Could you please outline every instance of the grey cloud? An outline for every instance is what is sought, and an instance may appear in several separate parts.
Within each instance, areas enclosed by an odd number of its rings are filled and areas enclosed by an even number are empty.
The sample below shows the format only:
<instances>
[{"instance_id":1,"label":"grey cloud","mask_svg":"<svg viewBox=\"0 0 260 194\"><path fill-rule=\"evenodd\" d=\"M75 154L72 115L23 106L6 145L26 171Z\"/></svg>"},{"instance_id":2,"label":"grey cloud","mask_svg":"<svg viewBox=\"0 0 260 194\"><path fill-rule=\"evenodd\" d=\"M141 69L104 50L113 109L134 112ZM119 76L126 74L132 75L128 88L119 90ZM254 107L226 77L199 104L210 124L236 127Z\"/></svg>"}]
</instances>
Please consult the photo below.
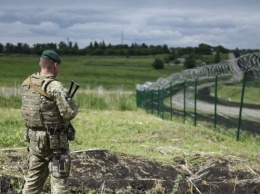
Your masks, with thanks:
<instances>
[{"instance_id":1,"label":"grey cloud","mask_svg":"<svg viewBox=\"0 0 260 194\"><path fill-rule=\"evenodd\" d=\"M241 0L220 0L216 1L202 0L185 0L181 1L177 0L130 0L132 1L114 0L109 1L101 0L92 1L88 0L78 0L74 2L67 0L57 0L53 1L47 0L38 5L38 1L33 0L19 1L21 0L1 1L0 16L0 42L3 43L9 42L16 43L21 41L33 44L35 41L44 43L51 41L58 42L64 40L69 37L71 41L75 41L82 47L88 45L90 41L99 40L103 40L108 43L117 44L121 43L121 33L124 32L124 42L130 44L134 42L152 44L167 44L170 46L196 46L200 43L206 43L216 45L222 44L229 48L260 48L260 43L256 42L260 37L260 29L258 22L260 16L259 9L260 1L256 0L251 0L247 1Z\"/></svg>"},{"instance_id":2,"label":"grey cloud","mask_svg":"<svg viewBox=\"0 0 260 194\"><path fill-rule=\"evenodd\" d=\"M41 23L37 26L35 26L31 27L31 31L35 34L53 35L54 35L58 34L60 30L59 25L51 22L43 22Z\"/></svg>"}]
</instances>

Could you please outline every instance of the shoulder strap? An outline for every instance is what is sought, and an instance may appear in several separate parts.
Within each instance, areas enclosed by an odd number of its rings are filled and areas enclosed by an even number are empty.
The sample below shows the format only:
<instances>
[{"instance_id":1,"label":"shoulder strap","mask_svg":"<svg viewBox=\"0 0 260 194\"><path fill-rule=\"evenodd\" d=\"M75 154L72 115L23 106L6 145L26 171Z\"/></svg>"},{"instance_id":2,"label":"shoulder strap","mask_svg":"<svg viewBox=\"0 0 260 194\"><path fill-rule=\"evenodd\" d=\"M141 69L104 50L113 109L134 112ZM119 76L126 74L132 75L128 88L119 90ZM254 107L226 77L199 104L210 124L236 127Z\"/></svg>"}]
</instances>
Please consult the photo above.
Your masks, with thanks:
<instances>
[{"instance_id":1,"label":"shoulder strap","mask_svg":"<svg viewBox=\"0 0 260 194\"><path fill-rule=\"evenodd\" d=\"M37 86L32 83L30 76L26 79L26 82L36 91L46 97L50 99L52 99L52 97L43 90Z\"/></svg>"},{"instance_id":2,"label":"shoulder strap","mask_svg":"<svg viewBox=\"0 0 260 194\"><path fill-rule=\"evenodd\" d=\"M47 90L47 86L52 82L56 80L52 78L44 78L41 88L45 91Z\"/></svg>"}]
</instances>

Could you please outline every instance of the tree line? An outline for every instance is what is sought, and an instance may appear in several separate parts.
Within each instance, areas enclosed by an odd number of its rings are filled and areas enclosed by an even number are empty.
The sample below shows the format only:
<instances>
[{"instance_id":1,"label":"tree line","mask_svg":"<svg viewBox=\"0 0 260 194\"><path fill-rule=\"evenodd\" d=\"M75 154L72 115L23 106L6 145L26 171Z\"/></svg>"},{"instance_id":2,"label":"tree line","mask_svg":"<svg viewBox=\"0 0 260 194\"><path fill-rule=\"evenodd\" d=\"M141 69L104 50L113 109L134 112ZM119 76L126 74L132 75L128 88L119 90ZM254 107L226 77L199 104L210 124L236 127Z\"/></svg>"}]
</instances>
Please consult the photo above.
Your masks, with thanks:
<instances>
[{"instance_id":1,"label":"tree line","mask_svg":"<svg viewBox=\"0 0 260 194\"><path fill-rule=\"evenodd\" d=\"M172 60L176 64L180 64L179 58L185 58L184 66L189 69L197 66L197 60L201 60L200 59L202 55L214 55L214 63L219 63L221 59L220 56L221 53L225 54L226 53L233 52L237 58L242 54L252 53L260 51L256 49L248 49L240 50L237 48L234 50L230 50L220 45L218 46L213 46L206 44L202 43L195 47L172 47L170 48L166 45L149 45L149 46L144 43L141 44L133 43L130 45L125 44L121 44L117 45L107 44L103 41L99 42L95 41L90 43L89 45L84 48L79 48L78 44L70 42L67 43L62 41L58 44L54 43L46 43L42 44L38 43L30 46L26 43L19 43L15 44L9 43L4 44L0 43L0 55L7 54L32 54L41 55L44 50L50 49L55 51L62 55L87 55L110 56L124 56L128 57L132 56L136 56L155 55L164 54L163 59L157 57L152 64L152 67L156 69L163 69L165 64L169 64Z\"/></svg>"},{"instance_id":2,"label":"tree line","mask_svg":"<svg viewBox=\"0 0 260 194\"><path fill-rule=\"evenodd\" d=\"M30 46L26 43L19 43L15 44L9 43L4 44L0 43L0 54L35 54L40 55L43 50L49 49L54 50L60 54L65 55L88 55L121 56L136 56L151 55L166 54L170 54L169 60L173 60L177 58L182 56L187 55L191 57L195 55L204 55L217 54L217 58L219 55L219 53L227 53L232 51L220 45L218 46L213 46L206 44L202 43L195 47L172 47L170 48L166 45L148 45L144 43L141 44L133 43L131 45L123 44L113 45L109 43L108 45L103 41L99 42L95 41L90 43L89 45L84 48L79 48L78 43L69 42L65 42L61 41L60 43L47 43L39 44L41 43L34 44ZM231 52L234 52L238 57L239 53L248 53L257 52L260 50L253 50L249 49L245 50L236 49Z\"/></svg>"},{"instance_id":3,"label":"tree line","mask_svg":"<svg viewBox=\"0 0 260 194\"><path fill-rule=\"evenodd\" d=\"M178 47L174 48L170 48L166 45L148 45L144 43L141 44L133 43L130 45L125 44L121 44L117 45L107 44L103 41L99 42L95 41L90 43L89 45L84 48L79 48L78 44L70 42L66 43L62 41L58 44L54 43L46 43L42 44L38 43L30 46L26 43L19 43L15 44L9 43L4 44L0 43L0 53L13 54L41 54L43 50L50 49L54 50L61 54L72 55L107 55L130 56L147 55L168 54L172 53L176 56L178 55L193 54L211 54L217 48L223 53L229 52L229 50L221 46L215 47L205 44L201 44L197 47L188 47L182 48Z\"/></svg>"},{"instance_id":4,"label":"tree line","mask_svg":"<svg viewBox=\"0 0 260 194\"><path fill-rule=\"evenodd\" d=\"M171 53L167 45L159 45L155 46L151 45L149 46L145 44L140 44L134 43L130 45L123 44L117 45L107 44L103 41L101 42L93 41L95 42L90 42L90 44L84 48L79 48L78 43L67 42L69 43L61 42L59 44L53 43L35 44L32 46L30 46L26 43L19 43L15 44L9 43L4 44L0 43L0 53L13 54L37 54L37 55L41 54L43 50L49 49L54 50L60 54L65 55L107 55L128 56L149 55L162 54L166 54Z\"/></svg>"}]
</instances>

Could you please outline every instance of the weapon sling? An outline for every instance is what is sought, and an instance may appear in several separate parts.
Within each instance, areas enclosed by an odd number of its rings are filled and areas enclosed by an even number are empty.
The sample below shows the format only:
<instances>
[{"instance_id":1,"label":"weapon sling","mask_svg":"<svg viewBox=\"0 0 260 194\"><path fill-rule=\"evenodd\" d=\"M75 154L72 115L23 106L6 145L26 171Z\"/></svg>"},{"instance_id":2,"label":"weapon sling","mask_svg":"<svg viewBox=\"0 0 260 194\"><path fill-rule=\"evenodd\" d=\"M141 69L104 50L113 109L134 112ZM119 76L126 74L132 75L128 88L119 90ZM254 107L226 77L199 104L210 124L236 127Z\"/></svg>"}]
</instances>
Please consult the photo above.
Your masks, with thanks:
<instances>
[{"instance_id":1,"label":"weapon sling","mask_svg":"<svg viewBox=\"0 0 260 194\"><path fill-rule=\"evenodd\" d=\"M31 79L29 76L27 79L27 82L33 89L41 94L46 97L52 100L52 97L43 90L32 83Z\"/></svg>"}]
</instances>

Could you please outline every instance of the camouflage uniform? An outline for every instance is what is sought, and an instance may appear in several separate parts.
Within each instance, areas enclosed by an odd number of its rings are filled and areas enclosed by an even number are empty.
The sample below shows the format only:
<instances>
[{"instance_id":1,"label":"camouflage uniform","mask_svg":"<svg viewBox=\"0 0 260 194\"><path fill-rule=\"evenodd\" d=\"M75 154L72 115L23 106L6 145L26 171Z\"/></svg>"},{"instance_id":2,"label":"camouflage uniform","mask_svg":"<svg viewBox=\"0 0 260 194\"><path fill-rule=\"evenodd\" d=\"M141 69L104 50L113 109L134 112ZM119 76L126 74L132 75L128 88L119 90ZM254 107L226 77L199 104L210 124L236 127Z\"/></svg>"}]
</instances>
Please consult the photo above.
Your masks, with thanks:
<instances>
[{"instance_id":1,"label":"camouflage uniform","mask_svg":"<svg viewBox=\"0 0 260 194\"><path fill-rule=\"evenodd\" d=\"M43 74L37 73L30 76L31 83L40 88L48 94L50 98L49 98L34 90L28 82L29 78L24 81L21 87L22 101L22 106L21 111L23 119L27 128L25 132L25 136L29 143L28 144L28 171L23 191L24 194L29 194L40 193L47 178L51 173L51 187L52 193L62 194L63 193L70 193L67 184L67 179L69 175L70 167L69 145L67 135L67 130L70 120L74 118L78 112L75 104L69 96L68 91L60 82L56 80L54 76L50 74Z\"/></svg>"}]
</instances>

